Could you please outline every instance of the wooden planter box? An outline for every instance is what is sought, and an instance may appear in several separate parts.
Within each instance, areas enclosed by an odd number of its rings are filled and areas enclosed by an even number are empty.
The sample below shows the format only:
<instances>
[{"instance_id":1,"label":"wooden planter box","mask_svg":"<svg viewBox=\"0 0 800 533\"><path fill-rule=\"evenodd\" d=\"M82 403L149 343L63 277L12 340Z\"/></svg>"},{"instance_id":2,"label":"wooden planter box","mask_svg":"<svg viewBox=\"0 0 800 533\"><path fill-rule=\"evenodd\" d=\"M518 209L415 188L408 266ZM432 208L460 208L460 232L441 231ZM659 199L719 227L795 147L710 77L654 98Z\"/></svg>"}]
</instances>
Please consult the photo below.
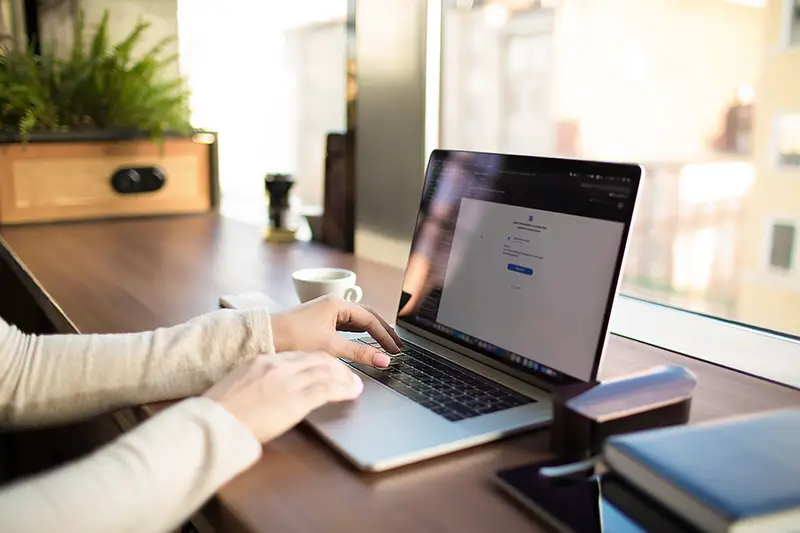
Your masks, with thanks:
<instances>
[{"instance_id":1,"label":"wooden planter box","mask_svg":"<svg viewBox=\"0 0 800 533\"><path fill-rule=\"evenodd\" d=\"M113 132L61 133L33 135L27 144L21 143L18 137L0 137L0 224L7 225L40 222L195 213L209 210L218 204L217 135L210 132L197 132L191 137L168 136L160 146L144 135ZM126 168L158 168L165 178L162 188L150 192L120 193L112 185L112 174Z\"/></svg>"}]
</instances>

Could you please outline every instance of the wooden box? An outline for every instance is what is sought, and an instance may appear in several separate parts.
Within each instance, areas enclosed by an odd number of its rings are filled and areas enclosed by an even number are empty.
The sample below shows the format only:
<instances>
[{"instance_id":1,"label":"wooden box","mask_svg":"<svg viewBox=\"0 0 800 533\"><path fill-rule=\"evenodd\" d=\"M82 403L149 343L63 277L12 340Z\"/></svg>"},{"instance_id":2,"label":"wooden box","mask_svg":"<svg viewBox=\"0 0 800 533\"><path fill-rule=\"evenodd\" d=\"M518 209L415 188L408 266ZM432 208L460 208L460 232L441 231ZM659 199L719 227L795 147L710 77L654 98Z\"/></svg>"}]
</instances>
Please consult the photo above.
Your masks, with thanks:
<instances>
[{"instance_id":1,"label":"wooden box","mask_svg":"<svg viewBox=\"0 0 800 533\"><path fill-rule=\"evenodd\" d=\"M0 223L4 225L43 222L192 213L207 211L216 205L218 200L217 149L216 134L200 132L191 137L167 137L161 145L147 138L115 137L111 134L54 134L47 136L35 136L26 144L0 140ZM156 191L121 194L112 187L111 178L118 169L152 167L159 168L166 178L162 187Z\"/></svg>"}]
</instances>

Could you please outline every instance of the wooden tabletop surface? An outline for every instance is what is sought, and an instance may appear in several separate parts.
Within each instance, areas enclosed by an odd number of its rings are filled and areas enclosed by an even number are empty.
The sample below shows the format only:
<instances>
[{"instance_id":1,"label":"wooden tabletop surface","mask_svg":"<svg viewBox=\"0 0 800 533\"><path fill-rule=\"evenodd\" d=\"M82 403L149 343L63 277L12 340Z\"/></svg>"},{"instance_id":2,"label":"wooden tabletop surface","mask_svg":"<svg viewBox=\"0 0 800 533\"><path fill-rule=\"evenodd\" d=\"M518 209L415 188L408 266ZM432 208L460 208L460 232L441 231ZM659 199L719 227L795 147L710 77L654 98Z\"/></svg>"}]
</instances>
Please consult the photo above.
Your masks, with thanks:
<instances>
[{"instance_id":1,"label":"wooden tabletop surface","mask_svg":"<svg viewBox=\"0 0 800 533\"><path fill-rule=\"evenodd\" d=\"M337 266L354 270L365 293L364 302L392 320L397 307L402 271L311 244L269 245L262 241L260 229L211 214L197 216L18 227L0 229L7 256L23 265L18 274L26 279L40 305L62 331L72 327L83 333L133 332L176 324L217 308L220 294L260 291L285 304L296 303L290 276L295 269L314 266ZM506 533L540 531L539 526L491 486L490 477L495 470L549 457L547 429L381 474L363 474L356 471L302 426L266 446L262 460L222 488L210 506L211 516L222 531L277 532L341 531L354 532L480 532L501 529ZM692 408L692 422L799 405L800 392L613 335L603 362L601 377L611 377L660 364L681 364L697 374L699 382Z\"/></svg>"}]
</instances>

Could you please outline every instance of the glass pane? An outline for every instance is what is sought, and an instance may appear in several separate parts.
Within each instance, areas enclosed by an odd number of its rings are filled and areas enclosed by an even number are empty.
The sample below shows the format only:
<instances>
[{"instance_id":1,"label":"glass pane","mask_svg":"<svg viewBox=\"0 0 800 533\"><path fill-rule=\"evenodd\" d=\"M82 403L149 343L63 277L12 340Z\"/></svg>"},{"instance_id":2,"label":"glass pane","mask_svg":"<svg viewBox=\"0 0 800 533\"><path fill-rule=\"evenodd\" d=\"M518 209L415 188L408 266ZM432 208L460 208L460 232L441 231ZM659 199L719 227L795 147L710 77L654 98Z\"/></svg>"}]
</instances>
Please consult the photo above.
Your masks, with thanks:
<instances>
[{"instance_id":1,"label":"glass pane","mask_svg":"<svg viewBox=\"0 0 800 533\"><path fill-rule=\"evenodd\" d=\"M800 218L800 172L794 169L800 162L800 58L794 50L778 47L786 19L783 1L775 0L446 0L443 14L440 143L443 148L535 154L642 163L647 175L623 280L622 293L795 335L800 335L800 269L793 261L784 269L772 267L773 229L770 220L780 217ZM800 0L791 0L792 28L800 28ZM785 261L786 248L781 248L777 261Z\"/></svg>"}]
</instances>

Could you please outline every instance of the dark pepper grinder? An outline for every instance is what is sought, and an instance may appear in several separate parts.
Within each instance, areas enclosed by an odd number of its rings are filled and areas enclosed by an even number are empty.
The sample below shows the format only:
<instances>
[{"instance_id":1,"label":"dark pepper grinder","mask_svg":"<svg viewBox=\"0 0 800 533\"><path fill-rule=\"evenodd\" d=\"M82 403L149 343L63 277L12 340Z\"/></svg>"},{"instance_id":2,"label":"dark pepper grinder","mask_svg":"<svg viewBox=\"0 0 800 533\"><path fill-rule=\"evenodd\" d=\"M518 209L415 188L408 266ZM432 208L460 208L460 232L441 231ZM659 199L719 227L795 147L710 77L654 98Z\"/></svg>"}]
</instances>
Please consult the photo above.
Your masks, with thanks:
<instances>
[{"instance_id":1,"label":"dark pepper grinder","mask_svg":"<svg viewBox=\"0 0 800 533\"><path fill-rule=\"evenodd\" d=\"M269 197L269 222L265 232L265 237L268 241L277 242L290 242L295 240L295 230L289 227L289 217L290 197L289 193L294 183L291 176L287 174L273 173L266 176L264 180L267 193Z\"/></svg>"}]
</instances>

